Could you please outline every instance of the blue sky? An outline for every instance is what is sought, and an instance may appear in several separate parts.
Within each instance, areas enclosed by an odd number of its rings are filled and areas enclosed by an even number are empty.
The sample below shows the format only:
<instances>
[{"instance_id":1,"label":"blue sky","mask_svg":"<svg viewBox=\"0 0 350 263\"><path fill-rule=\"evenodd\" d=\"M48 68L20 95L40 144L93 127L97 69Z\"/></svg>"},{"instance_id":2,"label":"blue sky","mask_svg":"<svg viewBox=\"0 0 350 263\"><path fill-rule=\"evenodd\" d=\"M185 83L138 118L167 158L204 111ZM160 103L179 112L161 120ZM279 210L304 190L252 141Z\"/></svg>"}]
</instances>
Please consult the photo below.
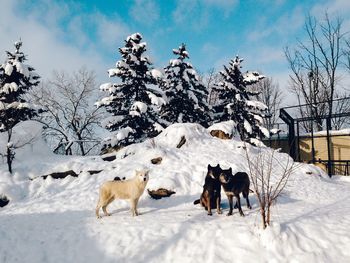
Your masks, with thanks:
<instances>
[{"instance_id":1,"label":"blue sky","mask_svg":"<svg viewBox=\"0 0 350 263\"><path fill-rule=\"evenodd\" d=\"M0 55L3 61L5 57L5 50L12 50L12 43L20 37L24 41L23 50L28 56L29 61L45 79L49 77L52 70L75 70L84 65L90 69L95 70L99 81L108 81L107 69L112 67L119 58L117 48L123 45L123 40L131 33L140 32L148 45L148 52L156 68L163 68L172 57L171 50L183 42L187 44L191 63L200 71L205 72L212 67L219 69L237 54L244 58L243 70L258 70L280 82L281 87L286 85L289 71L282 50L286 45L295 46L297 38L302 39L304 19L307 13L321 17L325 11L341 15L345 19L344 24L345 29L350 30L350 1L346 0L293 1L281 0L125 0L82 1L40 0L2 0L0 14Z\"/></svg>"}]
</instances>

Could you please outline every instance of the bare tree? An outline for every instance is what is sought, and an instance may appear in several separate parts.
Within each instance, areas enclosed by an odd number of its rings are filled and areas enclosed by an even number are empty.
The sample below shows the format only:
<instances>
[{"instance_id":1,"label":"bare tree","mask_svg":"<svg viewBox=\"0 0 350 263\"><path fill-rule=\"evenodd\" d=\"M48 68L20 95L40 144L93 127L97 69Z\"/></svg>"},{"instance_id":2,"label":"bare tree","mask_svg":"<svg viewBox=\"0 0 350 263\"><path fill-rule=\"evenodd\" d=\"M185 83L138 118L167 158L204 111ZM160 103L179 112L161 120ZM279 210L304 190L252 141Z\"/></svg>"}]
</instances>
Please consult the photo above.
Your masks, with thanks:
<instances>
[{"instance_id":1,"label":"bare tree","mask_svg":"<svg viewBox=\"0 0 350 263\"><path fill-rule=\"evenodd\" d=\"M281 160L280 156L275 156L276 151L269 148L257 148L258 153L254 155L256 157L251 157L246 146L245 151L248 164L251 184L256 195L260 209L260 212L264 229L270 224L271 218L271 209L285 188L291 175L296 167L291 157L285 154L285 158Z\"/></svg>"},{"instance_id":2,"label":"bare tree","mask_svg":"<svg viewBox=\"0 0 350 263\"><path fill-rule=\"evenodd\" d=\"M208 99L209 106L210 105L216 105L216 104L218 101L218 94L217 90L213 89L214 85L219 82L222 78L219 72L216 71L215 68L210 68L205 74L198 72L200 79L207 89L209 94Z\"/></svg>"},{"instance_id":3,"label":"bare tree","mask_svg":"<svg viewBox=\"0 0 350 263\"><path fill-rule=\"evenodd\" d=\"M345 67L349 74L350 72L350 38L346 39L345 38L344 45L342 52L344 56L344 61L343 63Z\"/></svg>"},{"instance_id":4,"label":"bare tree","mask_svg":"<svg viewBox=\"0 0 350 263\"><path fill-rule=\"evenodd\" d=\"M271 78L264 78L259 82L254 85L254 89L255 89L260 92L258 96L258 100L263 102L268 108L269 114L268 118L264 118L264 127L268 127L269 131L272 127L274 127L279 117L279 110L281 106L283 99L283 94L277 83Z\"/></svg>"},{"instance_id":5,"label":"bare tree","mask_svg":"<svg viewBox=\"0 0 350 263\"><path fill-rule=\"evenodd\" d=\"M54 149L54 152L60 152L67 155L76 154L86 155L100 144L100 139L97 134L97 130L100 126L100 121L102 110L94 106L94 102L96 99L96 93L95 74L91 71L83 68L78 71L70 75L64 72L54 72L51 80L43 84L31 94L36 104L41 105L45 112L37 120L43 124L44 131L44 135Z\"/></svg>"},{"instance_id":6,"label":"bare tree","mask_svg":"<svg viewBox=\"0 0 350 263\"><path fill-rule=\"evenodd\" d=\"M334 102L334 111L340 113L350 113L350 99L348 94L344 93L338 95L336 92ZM349 127L350 123L350 116L340 116L334 117L331 119L333 128L336 130L339 130L345 127Z\"/></svg>"},{"instance_id":7,"label":"bare tree","mask_svg":"<svg viewBox=\"0 0 350 263\"><path fill-rule=\"evenodd\" d=\"M338 17L332 20L326 12L324 22L319 22L315 17L307 16L304 28L307 36L306 40L299 40L296 48L292 51L289 47L285 48L285 55L292 71L290 76L291 84L290 89L297 97L299 104L307 104L311 106L300 110L300 113L303 117L308 116L312 116L316 119L315 123L318 130L322 129L322 120L320 116L333 113L333 102L338 82L338 74L341 57L342 57L341 46L344 36L342 32L342 20ZM326 101L326 104L317 104L321 101ZM308 132L311 128L311 126L305 127Z\"/></svg>"}]
</instances>

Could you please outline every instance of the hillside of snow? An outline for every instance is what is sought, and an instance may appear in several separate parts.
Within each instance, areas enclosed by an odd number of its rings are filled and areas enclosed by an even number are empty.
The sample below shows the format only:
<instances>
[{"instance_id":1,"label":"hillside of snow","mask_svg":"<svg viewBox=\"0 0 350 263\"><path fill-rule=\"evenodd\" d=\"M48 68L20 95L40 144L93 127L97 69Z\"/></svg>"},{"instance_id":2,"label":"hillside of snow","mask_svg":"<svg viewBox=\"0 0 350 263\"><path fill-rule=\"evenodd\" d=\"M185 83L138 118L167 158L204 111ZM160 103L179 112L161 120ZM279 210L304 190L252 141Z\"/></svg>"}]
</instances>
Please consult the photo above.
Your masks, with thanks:
<instances>
[{"instance_id":1,"label":"hillside of snow","mask_svg":"<svg viewBox=\"0 0 350 263\"><path fill-rule=\"evenodd\" d=\"M335 176L331 178L314 165L298 164L285 190L272 211L272 225L263 231L256 196L251 193L249 197L253 208L249 211L242 197L242 208L246 216L241 218L236 208L232 216L226 216L229 202L222 191L223 214L208 216L203 208L193 203L201 194L208 164L215 165L220 164L222 168L232 167L233 172L248 171L246 152L253 158L259 152L257 148L245 145L237 139L223 140L211 136L208 130L197 124L174 124L167 128L156 138L124 148L116 153L116 160L109 162L103 161L101 156L63 156L52 154L40 136L40 125L33 122L25 122L22 127L17 127L13 141L18 144L26 140L31 142L17 151L13 166L13 177L8 173L4 157L0 165L0 195L4 194L11 200L8 205L0 209L0 262L210 262L348 262L350 258L350 234L348 230L350 223L350 178ZM116 200L108 207L113 216L96 219L94 212L98 197L99 185L117 176L131 178L136 169L150 169L150 179L145 189L166 188L177 192L170 197L157 200L151 199L147 192L142 195L138 207L141 216L132 218L127 201ZM55 179L49 177L45 180L39 176L70 170L74 171L80 176ZM280 165L290 160L288 155L276 152ZM4 134L0 134L0 151L6 146ZM150 159L162 156L162 163L153 165ZM187 139L182 148L176 148L183 136ZM283 169L275 164L275 177ZM266 147L263 151L268 155L272 150ZM91 175L89 171L102 171Z\"/></svg>"}]
</instances>

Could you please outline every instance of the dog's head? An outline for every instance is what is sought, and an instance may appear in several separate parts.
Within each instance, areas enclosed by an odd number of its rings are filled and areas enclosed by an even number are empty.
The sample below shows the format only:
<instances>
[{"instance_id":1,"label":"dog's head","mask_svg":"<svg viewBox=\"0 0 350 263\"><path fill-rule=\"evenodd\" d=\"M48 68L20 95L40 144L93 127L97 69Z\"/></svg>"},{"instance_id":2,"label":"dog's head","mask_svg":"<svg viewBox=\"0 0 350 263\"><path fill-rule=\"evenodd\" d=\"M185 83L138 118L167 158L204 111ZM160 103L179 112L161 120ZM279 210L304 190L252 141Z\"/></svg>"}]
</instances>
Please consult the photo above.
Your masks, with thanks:
<instances>
[{"instance_id":1,"label":"dog's head","mask_svg":"<svg viewBox=\"0 0 350 263\"><path fill-rule=\"evenodd\" d=\"M222 169L220 173L219 179L221 183L226 184L229 182L233 175L232 174L232 169L231 167L228 169L224 170Z\"/></svg>"},{"instance_id":2,"label":"dog's head","mask_svg":"<svg viewBox=\"0 0 350 263\"><path fill-rule=\"evenodd\" d=\"M149 178L149 170L142 170L140 171L136 170L135 173L136 171L136 176L138 180L145 182L147 182Z\"/></svg>"},{"instance_id":3,"label":"dog's head","mask_svg":"<svg viewBox=\"0 0 350 263\"><path fill-rule=\"evenodd\" d=\"M208 169L207 176L209 176L213 179L214 179L218 180L221 172L221 169L219 163L217 166L213 167L209 164L208 165Z\"/></svg>"}]
</instances>

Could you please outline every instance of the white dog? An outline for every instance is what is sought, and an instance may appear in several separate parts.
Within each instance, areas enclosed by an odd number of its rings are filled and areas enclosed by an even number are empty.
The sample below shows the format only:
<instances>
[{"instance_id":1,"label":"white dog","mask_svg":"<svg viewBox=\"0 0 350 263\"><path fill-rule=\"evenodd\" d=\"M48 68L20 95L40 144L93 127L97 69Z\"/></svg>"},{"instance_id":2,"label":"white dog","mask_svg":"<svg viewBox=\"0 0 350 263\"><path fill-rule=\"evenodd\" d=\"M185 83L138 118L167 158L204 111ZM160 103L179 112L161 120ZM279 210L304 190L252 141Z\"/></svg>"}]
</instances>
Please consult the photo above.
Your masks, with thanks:
<instances>
[{"instance_id":1,"label":"white dog","mask_svg":"<svg viewBox=\"0 0 350 263\"><path fill-rule=\"evenodd\" d=\"M135 176L129 180L109 181L105 182L100 188L99 199L96 209L96 214L97 218L101 218L99 211L101 206L105 216L110 216L106 209L111 202L116 199L129 199L130 201L131 211L133 216L138 216L137 207L138 201L144 190L149 178L148 176L149 170L143 170L141 171L135 171Z\"/></svg>"}]
</instances>

